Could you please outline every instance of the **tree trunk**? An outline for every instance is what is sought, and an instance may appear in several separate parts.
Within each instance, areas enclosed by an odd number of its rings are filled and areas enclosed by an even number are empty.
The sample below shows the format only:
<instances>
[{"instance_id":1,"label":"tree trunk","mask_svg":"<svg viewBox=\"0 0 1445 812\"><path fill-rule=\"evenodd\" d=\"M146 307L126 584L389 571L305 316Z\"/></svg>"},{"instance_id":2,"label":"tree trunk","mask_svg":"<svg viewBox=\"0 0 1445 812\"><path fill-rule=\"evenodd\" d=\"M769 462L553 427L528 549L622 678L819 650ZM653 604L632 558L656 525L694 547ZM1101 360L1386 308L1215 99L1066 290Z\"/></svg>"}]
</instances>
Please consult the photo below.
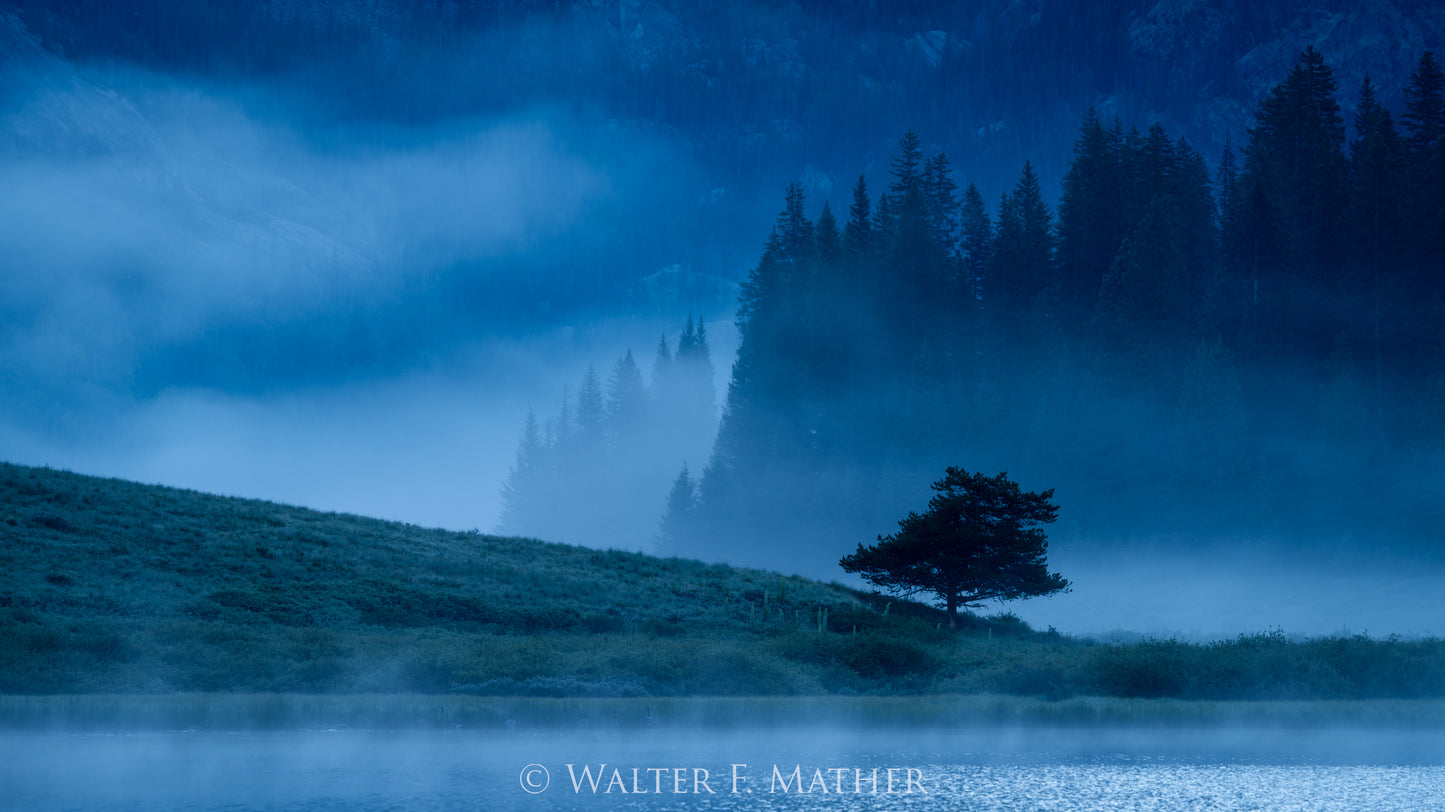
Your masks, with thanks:
<instances>
[{"instance_id":1,"label":"tree trunk","mask_svg":"<svg viewBox=\"0 0 1445 812\"><path fill-rule=\"evenodd\" d=\"M946 597L948 621L951 629L957 628L957 618L958 596L950 590Z\"/></svg>"}]
</instances>

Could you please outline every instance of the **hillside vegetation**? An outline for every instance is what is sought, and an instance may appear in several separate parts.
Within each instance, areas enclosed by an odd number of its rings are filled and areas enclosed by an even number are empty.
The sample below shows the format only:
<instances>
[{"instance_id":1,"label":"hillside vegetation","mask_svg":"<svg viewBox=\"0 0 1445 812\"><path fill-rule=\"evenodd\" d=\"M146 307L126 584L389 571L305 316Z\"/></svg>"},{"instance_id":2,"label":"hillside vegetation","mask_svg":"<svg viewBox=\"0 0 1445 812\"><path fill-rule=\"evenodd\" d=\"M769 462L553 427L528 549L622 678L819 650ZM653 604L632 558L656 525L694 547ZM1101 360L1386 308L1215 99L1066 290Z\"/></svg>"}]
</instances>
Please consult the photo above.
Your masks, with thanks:
<instances>
[{"instance_id":1,"label":"hillside vegetation","mask_svg":"<svg viewBox=\"0 0 1445 812\"><path fill-rule=\"evenodd\" d=\"M1445 642L1342 637L1294 643L1278 633L1201 646L1164 639L1119 647L1034 631L1011 616L964 617L963 629L949 630L937 610L805 579L686 560L441 530L0 463L0 694L195 692L442 693L529 696L649 696L1000 693L1056 698L1077 695L1230 699L1445 697Z\"/></svg>"}]
</instances>

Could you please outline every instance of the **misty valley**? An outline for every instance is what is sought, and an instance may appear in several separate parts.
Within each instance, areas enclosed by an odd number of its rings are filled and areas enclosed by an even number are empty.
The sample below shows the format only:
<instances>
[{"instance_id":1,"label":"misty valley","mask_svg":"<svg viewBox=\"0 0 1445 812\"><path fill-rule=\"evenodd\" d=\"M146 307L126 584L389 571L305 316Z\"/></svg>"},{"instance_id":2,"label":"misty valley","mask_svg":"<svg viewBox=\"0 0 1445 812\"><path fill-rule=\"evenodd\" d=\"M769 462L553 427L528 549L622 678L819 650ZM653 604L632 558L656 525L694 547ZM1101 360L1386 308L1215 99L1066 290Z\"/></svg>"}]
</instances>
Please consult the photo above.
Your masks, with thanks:
<instances>
[{"instance_id":1,"label":"misty valley","mask_svg":"<svg viewBox=\"0 0 1445 812\"><path fill-rule=\"evenodd\" d=\"M272 0L243 4L156 0L0 0L0 810L539 809L1424 810L1445 798L1445 74L1445 5L1413 0L1015 0L762 3L755 0Z\"/></svg>"}]
</instances>

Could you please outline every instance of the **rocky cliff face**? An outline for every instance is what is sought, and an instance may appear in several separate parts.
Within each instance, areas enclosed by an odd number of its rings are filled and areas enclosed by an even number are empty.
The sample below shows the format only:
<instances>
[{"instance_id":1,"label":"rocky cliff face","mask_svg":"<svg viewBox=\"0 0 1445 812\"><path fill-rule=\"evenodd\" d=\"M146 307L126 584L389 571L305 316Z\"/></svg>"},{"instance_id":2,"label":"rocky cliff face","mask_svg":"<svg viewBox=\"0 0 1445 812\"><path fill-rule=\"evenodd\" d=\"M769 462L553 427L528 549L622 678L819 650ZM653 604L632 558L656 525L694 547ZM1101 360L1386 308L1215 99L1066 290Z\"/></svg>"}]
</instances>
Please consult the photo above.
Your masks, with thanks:
<instances>
[{"instance_id":1,"label":"rocky cliff face","mask_svg":"<svg viewBox=\"0 0 1445 812\"><path fill-rule=\"evenodd\" d=\"M150 166L166 175L172 171L158 138L140 113L123 97L84 80L68 61L44 49L15 16L0 12L0 115L5 119L0 131L0 150L11 155L59 155L71 157L122 157L134 163Z\"/></svg>"},{"instance_id":2,"label":"rocky cliff face","mask_svg":"<svg viewBox=\"0 0 1445 812\"><path fill-rule=\"evenodd\" d=\"M1131 0L1084 5L1069 0L995 0L966 4L927 0L840 5L809 0L786 4L621 0L413 4L373 0L277 0L218 11L175 0L154 0L121 9L93 0L56 4L16 0L15 11L52 51L72 59L124 58L154 67L245 73L294 70L319 57L341 61L323 89L335 98L337 82L376 87L367 115L408 117L464 114L558 96L603 105L614 115L654 123L704 149L723 149L733 164L759 150L795 149L809 163L840 163L882 150L907 125L956 153L980 152L984 163L1030 156L1049 174L1051 150L1068 146L1081 111L1092 104L1142 126L1157 118L1207 145L1241 135L1255 103L1285 72L1306 44L1320 49L1339 74L1342 104L1349 108L1360 81L1367 72L1392 103L1422 50L1445 48L1445 5L1407 0L1286 0L1261 4L1239 0Z\"/></svg>"},{"instance_id":3,"label":"rocky cliff face","mask_svg":"<svg viewBox=\"0 0 1445 812\"><path fill-rule=\"evenodd\" d=\"M1226 132L1237 138L1252 121L1253 107L1289 70L1301 50L1308 45L1318 49L1333 68L1339 85L1339 100L1347 115L1352 112L1362 79L1368 74L1387 105L1399 109L1403 88L1423 51L1445 45L1445 5L1404 0L1301 0L1271 3L1245 3L1232 0L1162 0L1132 19L1126 32L1137 75L1160 77L1141 88L1138 100L1218 144Z\"/></svg>"}]
</instances>

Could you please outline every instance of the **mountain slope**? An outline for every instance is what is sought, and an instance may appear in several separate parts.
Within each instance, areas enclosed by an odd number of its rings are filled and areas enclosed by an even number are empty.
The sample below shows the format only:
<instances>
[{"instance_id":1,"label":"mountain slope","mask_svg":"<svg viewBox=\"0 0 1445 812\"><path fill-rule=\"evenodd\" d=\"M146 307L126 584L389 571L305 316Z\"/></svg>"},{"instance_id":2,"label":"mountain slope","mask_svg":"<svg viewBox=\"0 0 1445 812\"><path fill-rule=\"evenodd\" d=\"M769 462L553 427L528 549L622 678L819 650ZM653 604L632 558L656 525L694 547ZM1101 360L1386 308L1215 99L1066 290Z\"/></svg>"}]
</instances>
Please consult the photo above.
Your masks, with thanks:
<instances>
[{"instance_id":1,"label":"mountain slope","mask_svg":"<svg viewBox=\"0 0 1445 812\"><path fill-rule=\"evenodd\" d=\"M1445 641L1336 637L1296 642L1277 632L1206 645L1149 639L1133 645L1103 645L1030 630L1011 615L964 617L961 630L942 629L941 612L904 601L886 601L836 586L754 570L414 526L0 463L0 694L122 694L190 692L423 693L554 696L646 696L1005 693L1055 698L1084 695L1206 699L1437 698L1445 691Z\"/></svg>"},{"instance_id":2,"label":"mountain slope","mask_svg":"<svg viewBox=\"0 0 1445 812\"><path fill-rule=\"evenodd\" d=\"M862 608L861 597L842 588L762 572L517 539L453 532L33 468L0 464L0 638L0 692L221 690L445 690L488 682L491 691L516 692L529 677L548 676L529 689L569 693L732 692L726 682L760 676L743 668L715 668L714 658L748 654L725 638L767 636L783 629L816 627L818 606L844 613ZM625 663L627 644L648 635L657 643ZM699 636L724 639L718 651L697 651ZM788 688L806 688L791 675L777 675Z\"/></svg>"}]
</instances>

